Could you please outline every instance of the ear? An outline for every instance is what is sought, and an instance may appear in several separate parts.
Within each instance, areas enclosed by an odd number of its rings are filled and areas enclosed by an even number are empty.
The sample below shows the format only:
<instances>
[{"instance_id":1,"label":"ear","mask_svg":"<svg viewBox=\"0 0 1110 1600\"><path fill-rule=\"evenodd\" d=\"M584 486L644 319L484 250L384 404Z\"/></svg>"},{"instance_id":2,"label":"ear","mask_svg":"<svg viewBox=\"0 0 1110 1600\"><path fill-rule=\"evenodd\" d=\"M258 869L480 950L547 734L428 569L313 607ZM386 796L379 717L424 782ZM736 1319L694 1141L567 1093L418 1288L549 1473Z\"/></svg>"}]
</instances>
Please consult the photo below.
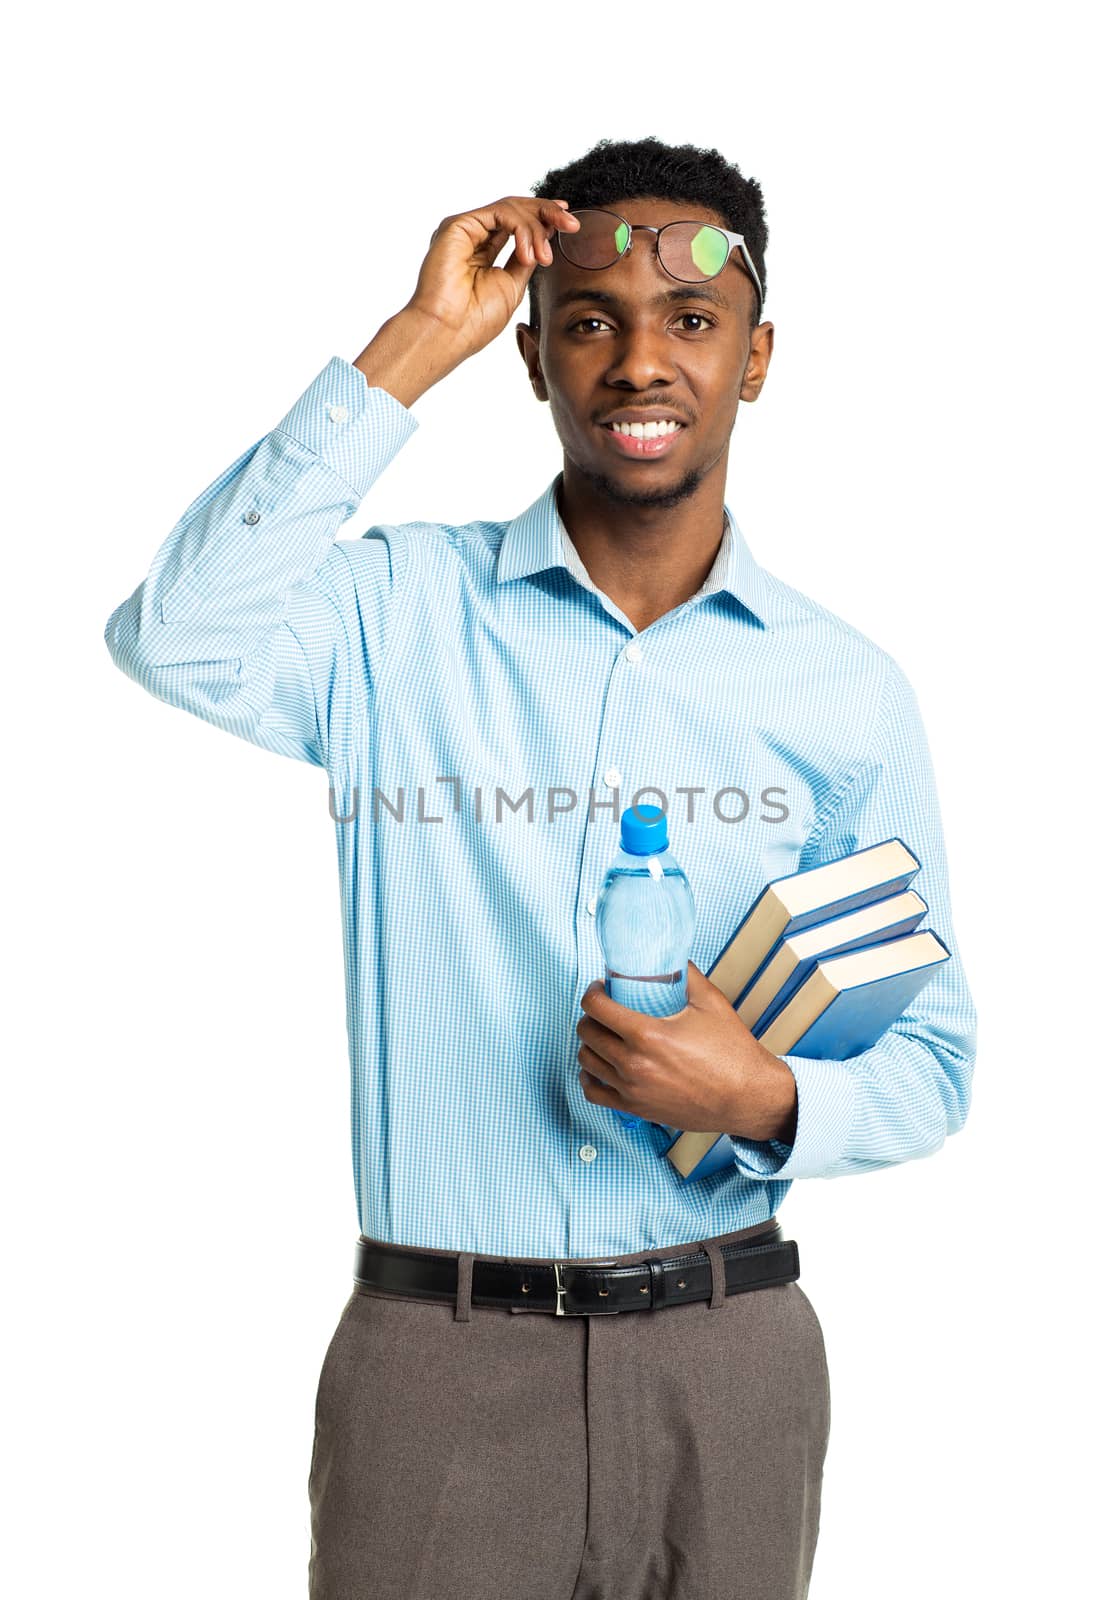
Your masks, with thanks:
<instances>
[{"instance_id":1,"label":"ear","mask_svg":"<svg viewBox=\"0 0 1110 1600\"><path fill-rule=\"evenodd\" d=\"M517 346L527 367L530 381L537 399L544 403L549 399L540 363L538 331L525 323L517 323L515 329Z\"/></svg>"},{"instance_id":2,"label":"ear","mask_svg":"<svg viewBox=\"0 0 1110 1600\"><path fill-rule=\"evenodd\" d=\"M774 335L774 324L768 321L760 323L752 332L748 359L740 389L740 399L752 403L758 398L765 380L773 349Z\"/></svg>"}]
</instances>

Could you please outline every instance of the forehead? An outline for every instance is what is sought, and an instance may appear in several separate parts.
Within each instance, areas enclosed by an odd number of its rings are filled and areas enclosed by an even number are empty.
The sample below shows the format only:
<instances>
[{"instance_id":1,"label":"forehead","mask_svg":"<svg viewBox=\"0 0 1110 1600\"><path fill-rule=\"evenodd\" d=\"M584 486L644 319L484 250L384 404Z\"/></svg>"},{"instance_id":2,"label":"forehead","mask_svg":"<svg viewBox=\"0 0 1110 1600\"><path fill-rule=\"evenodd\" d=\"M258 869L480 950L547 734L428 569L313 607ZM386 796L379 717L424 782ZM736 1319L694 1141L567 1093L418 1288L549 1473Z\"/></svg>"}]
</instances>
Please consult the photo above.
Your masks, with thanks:
<instances>
[{"instance_id":1,"label":"forehead","mask_svg":"<svg viewBox=\"0 0 1110 1600\"><path fill-rule=\"evenodd\" d=\"M640 196L612 202L601 209L608 209L618 213L631 223L643 223L660 226L672 221L690 220L714 223L725 228L727 222L719 213L692 202Z\"/></svg>"},{"instance_id":2,"label":"forehead","mask_svg":"<svg viewBox=\"0 0 1110 1600\"><path fill-rule=\"evenodd\" d=\"M555 250L553 262L541 270L548 287L542 291L542 304L552 311L580 302L619 307L648 305L662 309L676 301L701 301L726 311L742 312L748 278L734 253L722 274L704 284L678 284L658 262L653 235L636 230L629 253L613 266L598 271L576 267ZM635 228L641 223L657 229L676 221L696 221L728 226L721 214L692 202L639 196L611 202L597 209L611 210Z\"/></svg>"}]
</instances>

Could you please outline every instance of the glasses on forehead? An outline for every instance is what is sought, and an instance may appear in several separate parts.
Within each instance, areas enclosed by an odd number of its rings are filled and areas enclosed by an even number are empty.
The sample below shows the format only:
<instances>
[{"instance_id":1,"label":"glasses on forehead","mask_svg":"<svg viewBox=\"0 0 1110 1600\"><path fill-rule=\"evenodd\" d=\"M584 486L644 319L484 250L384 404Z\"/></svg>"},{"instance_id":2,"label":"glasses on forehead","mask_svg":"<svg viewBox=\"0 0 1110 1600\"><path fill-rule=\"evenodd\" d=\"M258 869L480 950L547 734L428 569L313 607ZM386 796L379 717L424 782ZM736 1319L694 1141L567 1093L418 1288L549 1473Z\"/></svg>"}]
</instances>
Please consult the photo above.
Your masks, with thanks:
<instances>
[{"instance_id":1,"label":"glasses on forehead","mask_svg":"<svg viewBox=\"0 0 1110 1600\"><path fill-rule=\"evenodd\" d=\"M572 233L559 229L555 233L561 255L572 265L589 270L600 270L613 265L631 250L633 231L650 231L656 236L656 250L661 267L672 277L681 282L702 282L721 274L734 248L739 250L743 265L755 288L758 302L758 319L762 317L763 287L742 234L698 221L677 221L658 227L631 223L616 213L602 208L588 208L571 212L579 221L579 228Z\"/></svg>"}]
</instances>

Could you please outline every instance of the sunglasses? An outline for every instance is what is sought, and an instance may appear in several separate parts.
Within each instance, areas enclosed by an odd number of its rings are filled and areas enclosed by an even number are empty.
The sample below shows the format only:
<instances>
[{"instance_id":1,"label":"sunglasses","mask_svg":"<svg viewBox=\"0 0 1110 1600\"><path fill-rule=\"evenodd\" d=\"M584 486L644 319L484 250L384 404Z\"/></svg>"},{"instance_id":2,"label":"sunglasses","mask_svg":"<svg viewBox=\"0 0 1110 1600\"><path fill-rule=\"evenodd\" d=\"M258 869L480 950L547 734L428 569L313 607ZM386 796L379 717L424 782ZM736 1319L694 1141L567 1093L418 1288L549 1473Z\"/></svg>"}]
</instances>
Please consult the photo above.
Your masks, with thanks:
<instances>
[{"instance_id":1,"label":"sunglasses","mask_svg":"<svg viewBox=\"0 0 1110 1600\"><path fill-rule=\"evenodd\" d=\"M580 226L573 234L559 228L555 235L561 254L571 265L588 270L601 270L613 265L631 250L633 231L640 230L655 233L657 254L661 266L671 277L682 282L703 282L716 276L725 268L734 247L739 249L745 270L756 288L759 320L762 316L763 296L762 284L742 235L714 225L693 221L676 221L658 228L642 224L633 225L613 211L591 208L572 211Z\"/></svg>"}]
</instances>

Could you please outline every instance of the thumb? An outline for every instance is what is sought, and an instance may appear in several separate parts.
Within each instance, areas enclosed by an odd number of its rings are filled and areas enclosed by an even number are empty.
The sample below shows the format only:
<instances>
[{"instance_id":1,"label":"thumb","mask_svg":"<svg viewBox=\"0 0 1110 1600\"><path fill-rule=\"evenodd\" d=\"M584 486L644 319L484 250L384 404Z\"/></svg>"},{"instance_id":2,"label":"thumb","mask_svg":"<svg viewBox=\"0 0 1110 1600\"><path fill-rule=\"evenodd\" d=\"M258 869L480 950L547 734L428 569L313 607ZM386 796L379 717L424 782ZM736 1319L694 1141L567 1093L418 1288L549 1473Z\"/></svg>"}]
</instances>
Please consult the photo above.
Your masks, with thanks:
<instances>
[{"instance_id":1,"label":"thumb","mask_svg":"<svg viewBox=\"0 0 1110 1600\"><path fill-rule=\"evenodd\" d=\"M526 261L520 257L515 247L501 268L490 268L489 270L502 272L513 282L518 307L522 303L528 284L537 264Z\"/></svg>"},{"instance_id":2,"label":"thumb","mask_svg":"<svg viewBox=\"0 0 1110 1600\"><path fill-rule=\"evenodd\" d=\"M693 962L688 961L687 984L688 1004L703 1009L719 1009L723 1007L732 1009L725 995L696 966Z\"/></svg>"}]
</instances>

